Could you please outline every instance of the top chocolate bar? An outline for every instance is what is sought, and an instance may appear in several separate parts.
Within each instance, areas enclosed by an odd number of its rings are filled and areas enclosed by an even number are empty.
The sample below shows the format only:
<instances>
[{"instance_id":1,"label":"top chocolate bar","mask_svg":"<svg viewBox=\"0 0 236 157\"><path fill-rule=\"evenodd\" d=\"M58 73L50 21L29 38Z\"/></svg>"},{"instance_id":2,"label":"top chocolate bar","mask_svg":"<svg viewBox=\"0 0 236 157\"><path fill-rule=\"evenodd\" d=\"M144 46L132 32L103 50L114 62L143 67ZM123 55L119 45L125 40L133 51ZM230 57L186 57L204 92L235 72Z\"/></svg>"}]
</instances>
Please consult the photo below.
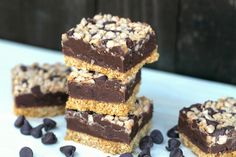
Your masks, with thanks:
<instances>
[{"instance_id":1,"label":"top chocolate bar","mask_svg":"<svg viewBox=\"0 0 236 157\"><path fill-rule=\"evenodd\" d=\"M121 18L117 16L113 16L109 14L102 15L98 14L92 18L82 19L80 23L76 27L71 29L66 33L62 35L62 50L65 55L65 61L67 65L76 67L79 69L83 69L96 71L102 73L106 75L110 78L114 78L122 80L131 75L137 73L142 66L147 63L151 63L157 60L159 56L157 52L156 35L152 28L148 24L139 22L133 22L127 18Z\"/></svg>"}]
</instances>

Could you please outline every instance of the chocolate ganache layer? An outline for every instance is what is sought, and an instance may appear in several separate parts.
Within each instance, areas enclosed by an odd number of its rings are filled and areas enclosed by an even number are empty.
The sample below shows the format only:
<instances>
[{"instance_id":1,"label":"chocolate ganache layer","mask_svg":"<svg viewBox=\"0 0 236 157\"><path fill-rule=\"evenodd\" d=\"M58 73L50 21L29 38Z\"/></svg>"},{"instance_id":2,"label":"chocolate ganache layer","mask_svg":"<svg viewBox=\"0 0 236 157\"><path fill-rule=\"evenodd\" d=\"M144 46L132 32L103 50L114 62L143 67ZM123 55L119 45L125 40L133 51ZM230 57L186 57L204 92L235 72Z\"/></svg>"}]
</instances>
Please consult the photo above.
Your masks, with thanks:
<instances>
[{"instance_id":1,"label":"chocolate ganache layer","mask_svg":"<svg viewBox=\"0 0 236 157\"><path fill-rule=\"evenodd\" d=\"M74 76L74 77L70 76L69 78L68 85L68 89L70 97L82 99L86 99L99 101L108 102L126 102L130 97L132 95L137 84L139 84L141 79L141 71L139 71L134 78L131 79L125 83L122 83L121 81L114 79L109 79L104 75L100 74L97 76L94 72L87 72L87 76L90 73L91 75L85 79L85 77L81 76L82 74ZM79 80L78 81L79 78L77 77L83 77Z\"/></svg>"},{"instance_id":2,"label":"chocolate ganache layer","mask_svg":"<svg viewBox=\"0 0 236 157\"><path fill-rule=\"evenodd\" d=\"M50 93L37 95L33 94L26 94L20 95L15 97L15 103L16 107L37 107L50 106L54 106L65 105L68 98L68 95L66 93L58 92L56 93Z\"/></svg>"},{"instance_id":3,"label":"chocolate ganache layer","mask_svg":"<svg viewBox=\"0 0 236 157\"><path fill-rule=\"evenodd\" d=\"M87 111L83 112L74 110L66 110L66 114L67 128L71 130L80 132L104 139L112 141L125 143L129 144L141 128L150 121L152 117L153 108L153 104L147 104L146 108L143 110L139 110L139 114L131 114L127 117L122 117L107 115L95 114L97 113Z\"/></svg>"}]
</instances>

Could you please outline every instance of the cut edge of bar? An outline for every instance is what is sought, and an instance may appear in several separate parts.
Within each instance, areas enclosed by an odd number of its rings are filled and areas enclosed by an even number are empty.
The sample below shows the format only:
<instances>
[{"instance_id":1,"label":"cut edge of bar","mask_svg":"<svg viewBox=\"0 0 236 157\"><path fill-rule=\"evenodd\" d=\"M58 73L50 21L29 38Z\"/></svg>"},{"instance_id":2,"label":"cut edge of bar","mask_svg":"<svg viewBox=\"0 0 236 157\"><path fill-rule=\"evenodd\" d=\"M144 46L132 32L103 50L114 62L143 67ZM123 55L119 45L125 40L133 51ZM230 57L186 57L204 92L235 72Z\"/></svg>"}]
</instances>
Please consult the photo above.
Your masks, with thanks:
<instances>
[{"instance_id":1,"label":"cut edge of bar","mask_svg":"<svg viewBox=\"0 0 236 157\"><path fill-rule=\"evenodd\" d=\"M59 115L63 115L65 112L65 105L59 105L61 106L55 105L46 106L40 107L16 107L15 103L14 106L13 110L15 114L15 115L20 116L18 115L23 115L27 117L51 117Z\"/></svg>"},{"instance_id":2,"label":"cut edge of bar","mask_svg":"<svg viewBox=\"0 0 236 157\"><path fill-rule=\"evenodd\" d=\"M95 71L105 74L109 78L115 78L119 80L125 80L126 78L135 74L146 64L152 63L158 60L159 56L159 53L157 52L157 48L151 52L149 56L136 65L126 72L124 73L120 72L116 70L113 70L109 68L105 68L97 65L93 65L84 61L83 61L79 59L64 55L64 60L67 66L70 66L75 67L79 69L83 69Z\"/></svg>"},{"instance_id":3,"label":"cut edge of bar","mask_svg":"<svg viewBox=\"0 0 236 157\"><path fill-rule=\"evenodd\" d=\"M122 116L127 116L129 112L132 108L136 100L136 96L138 92L140 87L140 83L138 83L135 87L133 91L133 93L127 101L123 103L111 103L96 101L94 100L80 99L69 97L67 102L66 105L66 109L73 109L81 111L91 111L95 112L99 114L104 114Z\"/></svg>"},{"instance_id":4,"label":"cut edge of bar","mask_svg":"<svg viewBox=\"0 0 236 157\"><path fill-rule=\"evenodd\" d=\"M182 133L179 134L181 140L186 147L190 148L193 153L200 157L220 157L218 156L223 157L235 157L236 155L236 151L228 152L224 153L218 152L220 153L206 153L201 150L201 149L191 142L187 136Z\"/></svg>"},{"instance_id":5,"label":"cut edge of bar","mask_svg":"<svg viewBox=\"0 0 236 157\"><path fill-rule=\"evenodd\" d=\"M135 136L131 142L130 144L123 143L119 142L115 142L107 140L100 138L95 137L84 133L78 132L71 130L68 129L66 133L65 140L71 140L85 145L90 146L97 149L101 150L107 153L114 154L120 154L130 152L134 151L132 150L137 147L140 140L143 137L148 133L151 128L152 121L151 120L146 124L145 124L143 128L139 130L139 131Z\"/></svg>"}]
</instances>

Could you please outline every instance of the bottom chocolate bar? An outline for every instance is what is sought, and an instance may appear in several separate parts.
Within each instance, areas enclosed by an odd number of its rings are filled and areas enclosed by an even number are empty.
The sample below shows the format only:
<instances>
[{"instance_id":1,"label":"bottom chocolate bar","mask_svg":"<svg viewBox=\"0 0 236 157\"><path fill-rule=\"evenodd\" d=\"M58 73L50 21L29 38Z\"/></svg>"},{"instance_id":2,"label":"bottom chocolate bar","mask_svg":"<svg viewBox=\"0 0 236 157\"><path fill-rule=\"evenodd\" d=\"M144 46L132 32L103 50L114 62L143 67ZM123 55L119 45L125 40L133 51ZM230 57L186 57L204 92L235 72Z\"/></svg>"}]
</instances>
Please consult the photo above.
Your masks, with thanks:
<instances>
[{"instance_id":1,"label":"bottom chocolate bar","mask_svg":"<svg viewBox=\"0 0 236 157\"><path fill-rule=\"evenodd\" d=\"M135 107L129 114L129 115L125 117L121 116L115 116L99 114L89 111L79 111L67 109L66 112L67 129L67 134L65 138L67 140L71 140L93 147L101 150L108 153L115 154L119 154L127 152L131 152L137 145L142 137L146 135L149 130L151 126L151 122L153 109L153 106L151 101L144 97L141 97L136 100Z\"/></svg>"},{"instance_id":2,"label":"bottom chocolate bar","mask_svg":"<svg viewBox=\"0 0 236 157\"><path fill-rule=\"evenodd\" d=\"M188 147L199 157L236 157L236 113L236 99L228 97L230 98L223 98L216 101L207 101L202 104L195 104L189 107L184 108L180 111L178 129L182 142Z\"/></svg>"}]
</instances>

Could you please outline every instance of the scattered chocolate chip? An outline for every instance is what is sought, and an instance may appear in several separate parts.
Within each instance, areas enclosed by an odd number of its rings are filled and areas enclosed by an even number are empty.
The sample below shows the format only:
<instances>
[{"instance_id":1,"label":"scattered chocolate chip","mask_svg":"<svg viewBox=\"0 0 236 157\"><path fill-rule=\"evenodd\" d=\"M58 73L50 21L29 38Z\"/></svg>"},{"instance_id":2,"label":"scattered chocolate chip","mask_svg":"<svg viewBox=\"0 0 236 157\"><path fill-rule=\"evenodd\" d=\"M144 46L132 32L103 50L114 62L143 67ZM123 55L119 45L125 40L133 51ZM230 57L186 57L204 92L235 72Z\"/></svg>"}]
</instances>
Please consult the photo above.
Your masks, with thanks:
<instances>
[{"instance_id":1,"label":"scattered chocolate chip","mask_svg":"<svg viewBox=\"0 0 236 157\"><path fill-rule=\"evenodd\" d=\"M19 156L22 157L33 157L33 152L31 148L27 147L23 147L23 149L22 147L19 153Z\"/></svg>"},{"instance_id":2,"label":"scattered chocolate chip","mask_svg":"<svg viewBox=\"0 0 236 157\"><path fill-rule=\"evenodd\" d=\"M184 157L182 150L179 148L175 148L177 149L172 150L170 153L169 157Z\"/></svg>"},{"instance_id":3,"label":"scattered chocolate chip","mask_svg":"<svg viewBox=\"0 0 236 157\"><path fill-rule=\"evenodd\" d=\"M181 143L180 142L180 141L174 138L173 139L169 139L168 142L168 147L167 145L166 150L171 151L179 147Z\"/></svg>"},{"instance_id":4,"label":"scattered chocolate chip","mask_svg":"<svg viewBox=\"0 0 236 157\"><path fill-rule=\"evenodd\" d=\"M37 86L32 87L31 90L32 94L39 97L43 95L43 93L41 91L40 86L37 85Z\"/></svg>"},{"instance_id":5,"label":"scattered chocolate chip","mask_svg":"<svg viewBox=\"0 0 236 157\"><path fill-rule=\"evenodd\" d=\"M163 143L164 139L162 133L158 130L156 129L152 131L150 135L150 137L151 137L153 142L157 144L159 144Z\"/></svg>"},{"instance_id":6,"label":"scattered chocolate chip","mask_svg":"<svg viewBox=\"0 0 236 157\"><path fill-rule=\"evenodd\" d=\"M167 132L167 136L170 138L179 138L179 134L177 128L179 127L177 125L172 128Z\"/></svg>"},{"instance_id":7,"label":"scattered chocolate chip","mask_svg":"<svg viewBox=\"0 0 236 157\"><path fill-rule=\"evenodd\" d=\"M25 118L24 123L21 128L20 131L23 135L30 135L31 133L32 127L29 122L28 122Z\"/></svg>"},{"instance_id":8,"label":"scattered chocolate chip","mask_svg":"<svg viewBox=\"0 0 236 157\"><path fill-rule=\"evenodd\" d=\"M56 122L53 120L48 118L44 118L46 119L43 119L44 127L45 131L48 131L55 128L56 126Z\"/></svg>"},{"instance_id":9,"label":"scattered chocolate chip","mask_svg":"<svg viewBox=\"0 0 236 157\"><path fill-rule=\"evenodd\" d=\"M139 144L139 148L142 150L144 150L146 148L151 148L153 146L153 142L151 137L149 136L145 136L140 140Z\"/></svg>"},{"instance_id":10,"label":"scattered chocolate chip","mask_svg":"<svg viewBox=\"0 0 236 157\"><path fill-rule=\"evenodd\" d=\"M31 135L36 138L38 138L42 137L42 129L44 126L45 125L41 124L31 130Z\"/></svg>"},{"instance_id":11,"label":"scattered chocolate chip","mask_svg":"<svg viewBox=\"0 0 236 157\"><path fill-rule=\"evenodd\" d=\"M21 65L20 68L23 72L27 71L27 67L23 65Z\"/></svg>"},{"instance_id":12,"label":"scattered chocolate chip","mask_svg":"<svg viewBox=\"0 0 236 157\"><path fill-rule=\"evenodd\" d=\"M151 157L150 150L150 148L146 148L144 149L139 153L138 157Z\"/></svg>"},{"instance_id":13,"label":"scattered chocolate chip","mask_svg":"<svg viewBox=\"0 0 236 157\"><path fill-rule=\"evenodd\" d=\"M48 133L44 134L41 140L43 144L55 144L57 142L57 138L53 132L46 132Z\"/></svg>"},{"instance_id":14,"label":"scattered chocolate chip","mask_svg":"<svg viewBox=\"0 0 236 157\"><path fill-rule=\"evenodd\" d=\"M76 150L76 147L71 145L66 145L68 146L64 146L60 147L60 151L67 157L73 157Z\"/></svg>"},{"instance_id":15,"label":"scattered chocolate chip","mask_svg":"<svg viewBox=\"0 0 236 157\"><path fill-rule=\"evenodd\" d=\"M118 157L133 157L132 153L123 153L125 154L122 154Z\"/></svg>"},{"instance_id":16,"label":"scattered chocolate chip","mask_svg":"<svg viewBox=\"0 0 236 157\"><path fill-rule=\"evenodd\" d=\"M16 120L14 124L14 126L18 128L22 127L24 123L25 117L26 116L23 115L19 116Z\"/></svg>"}]
</instances>

